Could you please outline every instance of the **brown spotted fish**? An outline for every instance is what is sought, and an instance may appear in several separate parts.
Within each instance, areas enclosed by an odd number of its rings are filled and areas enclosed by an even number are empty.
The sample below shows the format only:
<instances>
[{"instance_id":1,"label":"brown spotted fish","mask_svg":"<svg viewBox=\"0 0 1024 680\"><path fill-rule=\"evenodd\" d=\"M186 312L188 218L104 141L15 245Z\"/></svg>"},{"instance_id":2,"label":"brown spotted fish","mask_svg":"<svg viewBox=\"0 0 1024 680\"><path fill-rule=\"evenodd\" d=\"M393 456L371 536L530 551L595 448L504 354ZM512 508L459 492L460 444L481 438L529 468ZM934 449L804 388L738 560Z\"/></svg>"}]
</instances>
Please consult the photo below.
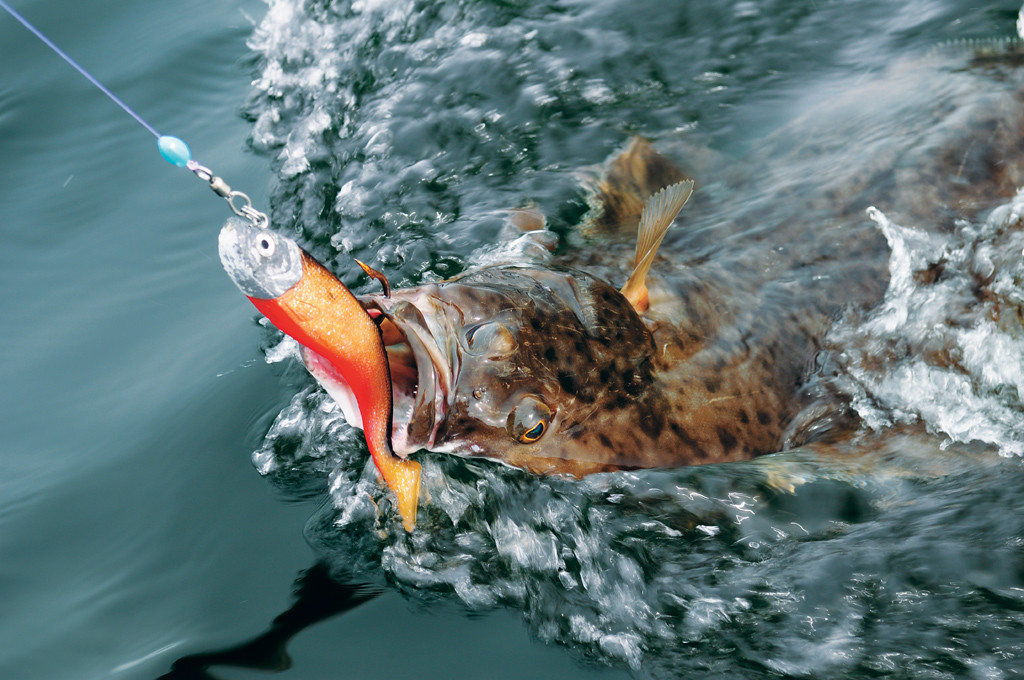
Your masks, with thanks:
<instances>
[{"instance_id":1,"label":"brown spotted fish","mask_svg":"<svg viewBox=\"0 0 1024 680\"><path fill-rule=\"evenodd\" d=\"M922 69L899 68L830 102L808 100L803 117L772 135L742 165L741 180L710 155L684 171L640 138L606 166L593 191L597 210L583 227L587 247L548 253L554 235L543 228L543 217L531 210L514 212L509 222L541 255L478 267L450 280L358 297L363 311L344 318L377 322L389 372L393 410L389 449L401 459L421 450L492 459L535 472L583 475L600 471L720 462L754 457L812 440L842 435L842 403L817 387L825 335L836 319L877 302L888 284L888 247L864 211L871 204L898 215L904 224L945 228L960 216L974 216L983 199L993 205L1024 182L1024 116L1015 66L996 61L969 69L931 64ZM359 427L358 381L379 381L380 359L364 377L340 379L319 350L305 353L307 367ZM680 229L668 231L693 193ZM291 278L267 292L280 297ZM297 324L323 327L315 315Z\"/></svg>"},{"instance_id":2,"label":"brown spotted fish","mask_svg":"<svg viewBox=\"0 0 1024 680\"><path fill-rule=\"evenodd\" d=\"M814 379L828 370L822 342L836 319L876 304L888 285L889 246L865 211L874 204L908 224L941 230L1011 196L1024 181L1024 115L1016 46L1002 59L969 62L960 55L931 57L894 68L837 96L809 91L801 116L768 137L741 163L728 164L702 154L661 152L639 138L604 168L593 195L600 209L582 227L586 240L536 263L525 260L474 268L453 279L359 298L382 325L394 389L394 445L398 456L426 450L493 459L535 472L579 475L608 470L734 461L848 434L855 425L842 402ZM545 243L542 217L519 212L509 222ZM666 232L692 191L692 198L679 219L686 227Z\"/></svg>"},{"instance_id":3,"label":"brown spotted fish","mask_svg":"<svg viewBox=\"0 0 1024 680\"><path fill-rule=\"evenodd\" d=\"M635 250L617 249L626 275L617 282L588 269L550 263L540 266L518 263L487 266L446 281L359 298L371 313L382 322L395 396L393 443L398 456L423 449L493 459L538 473L564 473L580 476L599 471L694 464L738 459L779 450L800 379L814 350L811 338L821 333L828 322L812 303L795 318L773 319L775 291L750 272L724 270L720 266L674 267L656 259L659 246L693 190L693 180L679 180L657 190L645 202L633 201L641 208ZM643 168L645 185L655 165L665 161L638 139L622 158ZM601 255L617 251L609 243Z\"/></svg>"}]
</instances>

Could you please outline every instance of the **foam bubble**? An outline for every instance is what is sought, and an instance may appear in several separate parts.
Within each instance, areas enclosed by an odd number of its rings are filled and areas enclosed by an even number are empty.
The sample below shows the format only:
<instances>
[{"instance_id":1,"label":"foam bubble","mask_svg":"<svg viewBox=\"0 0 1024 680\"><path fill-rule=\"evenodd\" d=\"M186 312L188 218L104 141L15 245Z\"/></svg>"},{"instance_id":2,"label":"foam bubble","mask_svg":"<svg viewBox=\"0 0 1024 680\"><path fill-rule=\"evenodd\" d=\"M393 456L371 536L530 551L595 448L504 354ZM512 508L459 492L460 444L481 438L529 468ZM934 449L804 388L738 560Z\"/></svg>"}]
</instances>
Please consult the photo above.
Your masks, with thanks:
<instances>
[{"instance_id":1,"label":"foam bubble","mask_svg":"<svg viewBox=\"0 0 1024 680\"><path fill-rule=\"evenodd\" d=\"M1022 267L1018 226L1024 205L1024 191L994 211L982 225L961 222L953 235L929 233L892 224L884 214L873 208L868 212L890 243L890 283L883 302L865 318L839 325L830 336L830 343L839 356L846 375L839 382L868 426L879 429L901 422L922 422L932 431L960 443L979 442L995 445L1006 455L1024 455L1024 439L1019 435L1024 387L1024 335L1020 323Z\"/></svg>"}]
</instances>

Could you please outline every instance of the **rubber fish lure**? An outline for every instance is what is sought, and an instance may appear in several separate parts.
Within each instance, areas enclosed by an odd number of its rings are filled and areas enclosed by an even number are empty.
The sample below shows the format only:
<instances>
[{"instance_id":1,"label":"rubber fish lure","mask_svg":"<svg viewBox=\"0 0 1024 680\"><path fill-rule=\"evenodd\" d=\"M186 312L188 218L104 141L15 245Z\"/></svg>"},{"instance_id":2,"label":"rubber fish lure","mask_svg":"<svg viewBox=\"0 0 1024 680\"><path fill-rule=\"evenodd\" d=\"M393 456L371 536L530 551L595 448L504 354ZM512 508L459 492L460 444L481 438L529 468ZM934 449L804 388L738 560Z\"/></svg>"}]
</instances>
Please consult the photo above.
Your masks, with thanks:
<instances>
[{"instance_id":1,"label":"rubber fish lure","mask_svg":"<svg viewBox=\"0 0 1024 680\"><path fill-rule=\"evenodd\" d=\"M396 457L391 442L393 399L388 361L378 326L352 294L338 279L293 241L265 229L259 229L240 219L231 218L222 229L219 238L219 252L223 266L236 285L276 327L299 342L304 347L304 360L317 377L344 382L356 402L346 409L347 416L352 413L360 419L366 442L376 467L395 496L404 527L410 532L415 526L420 487L420 463Z\"/></svg>"}]
</instances>

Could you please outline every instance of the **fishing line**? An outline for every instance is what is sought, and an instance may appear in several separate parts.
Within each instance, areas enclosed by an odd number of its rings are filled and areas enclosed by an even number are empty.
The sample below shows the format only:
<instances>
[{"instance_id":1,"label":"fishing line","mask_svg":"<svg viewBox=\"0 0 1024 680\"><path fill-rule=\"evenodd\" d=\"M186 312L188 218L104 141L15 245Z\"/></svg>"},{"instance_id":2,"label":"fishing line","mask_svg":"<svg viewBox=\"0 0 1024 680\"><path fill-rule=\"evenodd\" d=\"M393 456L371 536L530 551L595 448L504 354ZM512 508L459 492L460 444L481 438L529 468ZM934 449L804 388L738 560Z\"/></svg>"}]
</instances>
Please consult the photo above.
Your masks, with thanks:
<instances>
[{"instance_id":1,"label":"fishing line","mask_svg":"<svg viewBox=\"0 0 1024 680\"><path fill-rule=\"evenodd\" d=\"M162 157L173 165L186 168L209 185L216 194L226 200L231 210L237 215L247 219L256 227L267 228L269 221L266 215L252 207L252 200L242 192L233 190L222 178L215 176L211 170L192 159L190 150L186 143L178 137L162 135L150 124L72 58L19 13L9 6L5 0L0 0L0 7L14 18L84 77L157 138L158 149Z\"/></svg>"}]
</instances>

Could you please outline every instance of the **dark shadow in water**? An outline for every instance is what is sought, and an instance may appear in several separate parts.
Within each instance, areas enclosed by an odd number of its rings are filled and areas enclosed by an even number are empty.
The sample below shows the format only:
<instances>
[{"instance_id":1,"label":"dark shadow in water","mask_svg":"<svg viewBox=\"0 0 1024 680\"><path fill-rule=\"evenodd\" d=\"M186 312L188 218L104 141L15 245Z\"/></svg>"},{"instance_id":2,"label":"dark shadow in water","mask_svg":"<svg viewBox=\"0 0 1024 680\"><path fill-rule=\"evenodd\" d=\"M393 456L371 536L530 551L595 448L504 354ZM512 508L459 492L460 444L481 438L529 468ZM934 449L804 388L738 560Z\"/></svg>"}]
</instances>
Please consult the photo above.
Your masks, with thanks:
<instances>
[{"instance_id":1,"label":"dark shadow in water","mask_svg":"<svg viewBox=\"0 0 1024 680\"><path fill-rule=\"evenodd\" d=\"M228 648L183 656L173 663L170 671L157 680L216 680L216 676L208 673L212 666L230 666L276 672L284 671L292 666L286 647L291 638L306 628L328 618L352 610L383 592L375 587L357 583L338 583L331 578L328 567L322 563L318 563L299 575L295 582L295 601L290 608L275 618L265 632L249 640Z\"/></svg>"}]
</instances>

